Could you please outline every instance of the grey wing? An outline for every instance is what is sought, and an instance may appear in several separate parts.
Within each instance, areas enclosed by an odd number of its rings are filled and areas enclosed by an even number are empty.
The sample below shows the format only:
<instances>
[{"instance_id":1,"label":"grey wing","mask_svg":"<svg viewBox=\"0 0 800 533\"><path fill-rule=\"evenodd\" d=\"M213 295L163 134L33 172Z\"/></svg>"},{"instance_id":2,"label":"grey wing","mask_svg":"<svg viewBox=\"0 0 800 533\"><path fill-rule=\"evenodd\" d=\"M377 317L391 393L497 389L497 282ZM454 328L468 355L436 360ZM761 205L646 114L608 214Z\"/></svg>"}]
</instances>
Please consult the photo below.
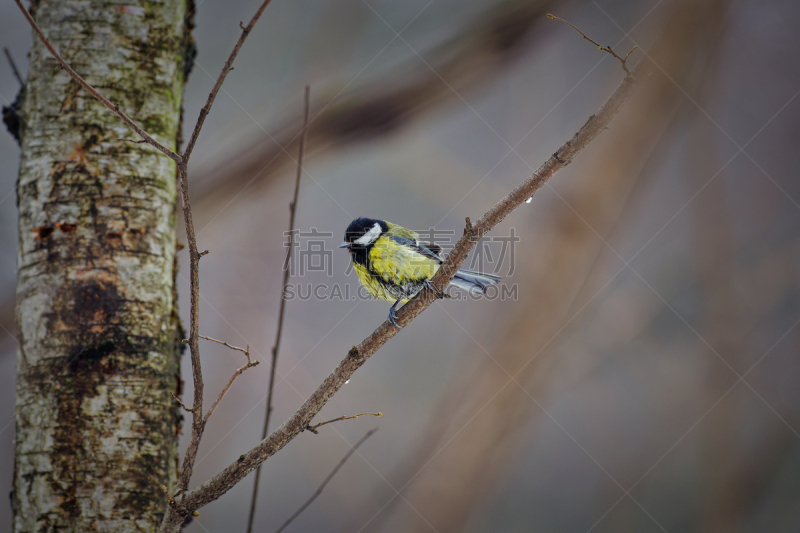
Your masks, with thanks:
<instances>
[{"instance_id":1,"label":"grey wing","mask_svg":"<svg viewBox=\"0 0 800 533\"><path fill-rule=\"evenodd\" d=\"M425 248L432 253L431 257L437 259L440 263L443 262L443 258L440 255L442 250L441 246L434 243L423 242L421 241L417 241L417 244L421 247Z\"/></svg>"},{"instance_id":2,"label":"grey wing","mask_svg":"<svg viewBox=\"0 0 800 533\"><path fill-rule=\"evenodd\" d=\"M391 237L399 244L409 247L424 256L439 262L442 263L443 259L438 255L441 251L441 247L432 243L421 242L417 240L396 236Z\"/></svg>"}]
</instances>

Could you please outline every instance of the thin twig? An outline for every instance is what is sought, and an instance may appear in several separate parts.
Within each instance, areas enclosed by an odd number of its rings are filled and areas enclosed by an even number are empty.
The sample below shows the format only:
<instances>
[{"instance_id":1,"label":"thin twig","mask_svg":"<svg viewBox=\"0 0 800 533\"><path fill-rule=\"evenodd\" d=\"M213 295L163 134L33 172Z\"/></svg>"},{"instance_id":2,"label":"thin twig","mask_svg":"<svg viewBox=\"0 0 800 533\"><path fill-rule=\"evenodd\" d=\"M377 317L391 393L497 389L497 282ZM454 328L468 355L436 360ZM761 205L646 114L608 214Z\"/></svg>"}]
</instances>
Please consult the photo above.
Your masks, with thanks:
<instances>
[{"instance_id":1,"label":"thin twig","mask_svg":"<svg viewBox=\"0 0 800 533\"><path fill-rule=\"evenodd\" d=\"M4 46L4 51L13 73L15 77L18 81L21 89L25 84L17 68L8 48Z\"/></svg>"},{"instance_id":2,"label":"thin twig","mask_svg":"<svg viewBox=\"0 0 800 533\"><path fill-rule=\"evenodd\" d=\"M379 429L375 428L365 434L348 452L328 475L323 481L310 498L288 519L276 530L276 533L280 533L306 509L322 492L326 486L346 462L365 441Z\"/></svg>"},{"instance_id":3,"label":"thin twig","mask_svg":"<svg viewBox=\"0 0 800 533\"><path fill-rule=\"evenodd\" d=\"M221 344L233 350L239 351L244 353L247 357L249 363L250 360L249 344L246 349L242 349L242 348L231 345L226 342L222 341L212 338L206 336L198 335L198 337L203 339Z\"/></svg>"},{"instance_id":4,"label":"thin twig","mask_svg":"<svg viewBox=\"0 0 800 533\"><path fill-rule=\"evenodd\" d=\"M151 145L178 163L182 161L182 157L153 138L140 126L123 112L119 108L119 106L111 102L95 89L87 82L73 69L69 66L66 62L58 53L42 32L29 12L22 4L21 0L14 0L44 45L56 59L61 67L68 72L71 77L80 85L119 117L132 129Z\"/></svg>"},{"instance_id":5,"label":"thin twig","mask_svg":"<svg viewBox=\"0 0 800 533\"><path fill-rule=\"evenodd\" d=\"M272 361L268 389L266 411L261 440L266 439L273 405L273 395L277 364L284 320L286 299L284 295L290 276L289 262L293 248L293 242L295 219L297 208L300 181L302 173L302 165L306 142L309 118L310 98L310 86L306 86L304 98L304 120L300 140L294 194L293 199L289 205L290 212L289 231L289 241L284 266L284 273L281 294L275 344L272 349ZM255 475L248 520L247 533L251 533L253 524L260 478L260 464Z\"/></svg>"},{"instance_id":6,"label":"thin twig","mask_svg":"<svg viewBox=\"0 0 800 533\"><path fill-rule=\"evenodd\" d=\"M300 138L295 185L293 198L289 206L290 214L289 228L288 232L289 238L284 266L284 273L281 291L278 322L275 343L272 349L272 365L268 390L267 408L262 436L262 440L266 437L271 413L277 362L282 336L282 332L284 321L286 301L284 295L291 273L289 266L294 240L294 233L300 182L302 174L302 167L306 143L310 104L310 87L306 85L304 99L304 120Z\"/></svg>"},{"instance_id":7,"label":"thin twig","mask_svg":"<svg viewBox=\"0 0 800 533\"><path fill-rule=\"evenodd\" d=\"M380 412L375 413L369 412L361 413L355 415L347 416L343 416L320 423L313 426L310 425L303 429L310 431L315 434L319 434L318 433L317 429L321 426L335 422L340 421L355 419L359 418L361 416L365 416L369 415L378 417L382 417L384 415Z\"/></svg>"},{"instance_id":8,"label":"thin twig","mask_svg":"<svg viewBox=\"0 0 800 533\"><path fill-rule=\"evenodd\" d=\"M270 2L272 0L264 0L246 27L242 27L241 23L242 33L234 48L226 61L218 78L205 104L201 110L196 124L183 155L183 159L189 159L195 145L201 129L207 116L222 85L229 72L233 70L232 65L242 46L245 40ZM21 0L14 0L18 2Z\"/></svg>"},{"instance_id":9,"label":"thin twig","mask_svg":"<svg viewBox=\"0 0 800 533\"><path fill-rule=\"evenodd\" d=\"M247 359L247 364L235 371L228 383L223 389L214 403L205 415L203 419L204 425L208 421L212 414L232 386L236 378L249 368L256 366L261 362L257 361L252 361L248 344L246 349L231 345L227 342L218 340L207 336L198 335L198 337L207 340L218 343L236 351L240 351L246 355ZM194 411L188 408L173 394L176 399L189 413ZM189 340L185 339L181 342L184 344L189 344Z\"/></svg>"},{"instance_id":10,"label":"thin twig","mask_svg":"<svg viewBox=\"0 0 800 533\"><path fill-rule=\"evenodd\" d=\"M172 396L176 401L185 411L189 412L193 412L193 409L185 405L182 401L174 392L170 391L170 392Z\"/></svg>"},{"instance_id":11,"label":"thin twig","mask_svg":"<svg viewBox=\"0 0 800 533\"><path fill-rule=\"evenodd\" d=\"M204 423L206 423L233 384L236 378L248 369L258 365L260 361L251 361L250 358L249 353L246 352L248 357L248 363L236 370L230 379L228 383L223 389L204 417Z\"/></svg>"},{"instance_id":12,"label":"thin twig","mask_svg":"<svg viewBox=\"0 0 800 533\"><path fill-rule=\"evenodd\" d=\"M639 46L634 46L626 55L624 58L621 57L612 50L610 46L603 46L587 36L587 35L574 25L566 20L548 13L547 17L551 19L560 21L566 24L578 32L583 38L596 46L600 50L608 53L615 58L619 60L624 71L629 75L631 74L627 66L626 62L629 57Z\"/></svg>"}]
</instances>

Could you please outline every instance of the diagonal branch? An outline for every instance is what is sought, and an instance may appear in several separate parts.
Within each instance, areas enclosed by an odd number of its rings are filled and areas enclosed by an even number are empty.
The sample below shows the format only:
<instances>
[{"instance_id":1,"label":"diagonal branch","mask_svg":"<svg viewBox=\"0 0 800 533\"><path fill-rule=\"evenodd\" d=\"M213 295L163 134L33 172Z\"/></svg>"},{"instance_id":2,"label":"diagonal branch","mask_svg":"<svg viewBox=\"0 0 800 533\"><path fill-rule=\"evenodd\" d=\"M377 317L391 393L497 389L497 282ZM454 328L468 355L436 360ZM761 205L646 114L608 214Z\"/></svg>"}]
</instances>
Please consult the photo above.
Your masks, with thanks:
<instances>
[{"instance_id":1,"label":"diagonal branch","mask_svg":"<svg viewBox=\"0 0 800 533\"><path fill-rule=\"evenodd\" d=\"M353 446L328 475L308 500L291 516L277 529L275 533L281 533L321 494L325 487L342 467L345 463L368 438L379 429L375 428L368 432Z\"/></svg>"},{"instance_id":2,"label":"diagonal branch","mask_svg":"<svg viewBox=\"0 0 800 533\"><path fill-rule=\"evenodd\" d=\"M301 432L328 401L365 361L400 330L387 320L357 346L350 349L348 354L300 408L273 433L210 480L185 495L181 501L169 508L164 523L179 525L182 518L218 498L264 461L281 449ZM478 240L539 189L559 170L563 168L605 128L633 93L639 80L653 70L649 60L642 60L632 73L628 75L595 115L591 116L575 135L563 145L535 172L481 217L474 225L468 222L465 231L431 281L434 290L439 291L447 285ZM426 288L398 311L396 320L405 326L435 300L435 293ZM177 531L173 527L165 531Z\"/></svg>"},{"instance_id":3,"label":"diagonal branch","mask_svg":"<svg viewBox=\"0 0 800 533\"><path fill-rule=\"evenodd\" d=\"M232 65L242 46L245 40L261 16L271 0L264 0L246 27L240 25L242 32L237 42L225 63L219 76L205 104L201 110L194 129L183 155L183 158L188 160L194 148L201 129L208 114L223 83L229 72L233 70ZM18 2L21 0L14 0Z\"/></svg>"},{"instance_id":4,"label":"diagonal branch","mask_svg":"<svg viewBox=\"0 0 800 533\"><path fill-rule=\"evenodd\" d=\"M198 337L207 340L223 345L235 351L239 351L245 354L248 363L236 370L225 387L221 391L217 398L203 418L203 424L207 423L213 413L224 397L230 389L238 376L248 369L258 365L260 361L252 361L248 344L246 349L234 346L226 342L202 335L198 335ZM182 407L189 412L195 411L184 405L182 401L173 394L173 396ZM188 341L184 340L183 343L188 345Z\"/></svg>"},{"instance_id":5,"label":"diagonal branch","mask_svg":"<svg viewBox=\"0 0 800 533\"><path fill-rule=\"evenodd\" d=\"M219 395L206 414L204 418L204 423L206 423L224 397L232 386L237 377L250 368L258 365L260 361L251 361L248 352L248 362L243 366L237 369L232 376L227 384L222 390Z\"/></svg>"},{"instance_id":6,"label":"diagonal branch","mask_svg":"<svg viewBox=\"0 0 800 533\"><path fill-rule=\"evenodd\" d=\"M630 75L630 71L627 66L627 60L633 52L637 50L638 46L634 46L626 55L624 58L620 56L612 50L610 46L605 46L601 45L596 41L587 36L584 32L570 22L566 20L551 14L547 14L548 18L562 22L566 24L575 30L586 40L595 45L598 49L607 53L618 60L626 74Z\"/></svg>"},{"instance_id":7,"label":"diagonal branch","mask_svg":"<svg viewBox=\"0 0 800 533\"><path fill-rule=\"evenodd\" d=\"M119 109L118 105L114 104L95 89L78 74L75 70L71 68L50 43L29 12L23 5L21 0L14 0L31 26L45 46L56 59L64 70L82 87L113 112L148 143L172 159L177 163L181 163L183 159L182 157L156 140L134 121Z\"/></svg>"}]
</instances>

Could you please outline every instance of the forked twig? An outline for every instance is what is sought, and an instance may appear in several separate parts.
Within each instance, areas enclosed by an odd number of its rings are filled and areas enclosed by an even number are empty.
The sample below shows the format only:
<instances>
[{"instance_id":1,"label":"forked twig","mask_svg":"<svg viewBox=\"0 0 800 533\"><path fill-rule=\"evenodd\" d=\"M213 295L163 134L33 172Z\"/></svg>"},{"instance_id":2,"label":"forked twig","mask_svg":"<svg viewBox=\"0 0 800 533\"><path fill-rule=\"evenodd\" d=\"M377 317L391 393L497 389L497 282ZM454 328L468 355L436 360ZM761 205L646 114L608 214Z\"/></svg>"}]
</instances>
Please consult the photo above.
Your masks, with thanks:
<instances>
[{"instance_id":1,"label":"forked twig","mask_svg":"<svg viewBox=\"0 0 800 533\"><path fill-rule=\"evenodd\" d=\"M366 416L368 415L378 417L382 417L383 413L379 412L375 413L369 412L364 413L360 413L356 415L347 416L343 416L320 423L313 426L308 425L303 429L310 431L315 434L319 434L318 433L317 429L321 426L329 424L334 422L355 419L359 418L361 416Z\"/></svg>"},{"instance_id":2,"label":"forked twig","mask_svg":"<svg viewBox=\"0 0 800 533\"><path fill-rule=\"evenodd\" d=\"M227 393L238 376L248 369L258 365L260 361L251 361L248 353L248 363L236 370L230 379L228 383L223 389L204 417L204 422L207 422L211 415Z\"/></svg>"},{"instance_id":3,"label":"forked twig","mask_svg":"<svg viewBox=\"0 0 800 533\"><path fill-rule=\"evenodd\" d=\"M276 533L280 533L306 509L322 492L326 486L346 462L365 441L379 429L375 428L365 434L348 452L339 462L323 481L310 498L290 517L276 530Z\"/></svg>"},{"instance_id":4,"label":"forked twig","mask_svg":"<svg viewBox=\"0 0 800 533\"><path fill-rule=\"evenodd\" d=\"M209 410L203 417L203 422L207 423L212 414L229 390L238 376L248 369L258 365L260 361L252 361L249 346L245 349L232 345L224 341L219 340L206 336L198 335L198 337L207 340L223 345L233 350L243 352L247 358L247 364L237 369L232 376L227 384L220 393L218 397ZM187 407L173 392L172 397L187 411L193 413L195 409ZM181 343L186 344L190 342L185 338Z\"/></svg>"},{"instance_id":5,"label":"forked twig","mask_svg":"<svg viewBox=\"0 0 800 533\"><path fill-rule=\"evenodd\" d=\"M626 55L624 58L619 56L617 53L612 50L610 46L603 46L589 37L587 35L574 25L566 20L548 13L547 17L551 19L560 21L566 24L578 32L583 38L596 46L600 50L608 53L612 56L620 61L622 68L629 76L631 73L627 66L626 62L629 57L639 46L634 46Z\"/></svg>"},{"instance_id":6,"label":"forked twig","mask_svg":"<svg viewBox=\"0 0 800 533\"><path fill-rule=\"evenodd\" d=\"M233 350L243 352L247 358L247 364L237 369L234 373L225 387L223 388L218 397L209 410L204 416L203 420L206 424L212 414L229 390L238 376L248 369L258 365L260 361L252 361L248 344L246 349L234 346L226 342L202 335L198 335L198 337L207 340L223 345ZM188 340L185 339L181 342L188 345ZM193 413L193 410L189 409L184 405L184 408Z\"/></svg>"}]
</instances>

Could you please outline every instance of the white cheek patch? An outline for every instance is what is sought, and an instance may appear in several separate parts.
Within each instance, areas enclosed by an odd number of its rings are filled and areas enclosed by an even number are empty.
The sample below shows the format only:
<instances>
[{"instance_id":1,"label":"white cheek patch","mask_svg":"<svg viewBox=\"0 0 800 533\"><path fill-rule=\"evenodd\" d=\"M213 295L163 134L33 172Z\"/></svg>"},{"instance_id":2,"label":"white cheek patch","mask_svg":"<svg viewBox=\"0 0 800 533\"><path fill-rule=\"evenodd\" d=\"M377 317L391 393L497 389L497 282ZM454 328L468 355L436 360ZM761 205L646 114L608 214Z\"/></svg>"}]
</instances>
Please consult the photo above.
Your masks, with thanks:
<instances>
[{"instance_id":1,"label":"white cheek patch","mask_svg":"<svg viewBox=\"0 0 800 533\"><path fill-rule=\"evenodd\" d=\"M382 229L379 223L375 223L373 227L361 237L355 240L354 243L360 245L365 246L370 244L374 242L381 235Z\"/></svg>"}]
</instances>

